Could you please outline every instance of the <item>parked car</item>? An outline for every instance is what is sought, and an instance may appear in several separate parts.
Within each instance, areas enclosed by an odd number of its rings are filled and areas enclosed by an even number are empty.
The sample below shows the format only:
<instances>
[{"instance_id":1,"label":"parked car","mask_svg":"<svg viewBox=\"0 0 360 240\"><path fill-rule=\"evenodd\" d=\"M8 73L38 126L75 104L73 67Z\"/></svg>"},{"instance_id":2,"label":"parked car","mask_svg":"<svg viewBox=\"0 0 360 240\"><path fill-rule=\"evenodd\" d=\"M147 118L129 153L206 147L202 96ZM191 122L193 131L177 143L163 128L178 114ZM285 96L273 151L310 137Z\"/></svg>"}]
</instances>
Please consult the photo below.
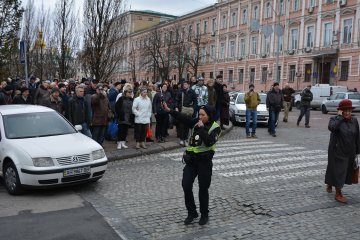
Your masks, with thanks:
<instances>
[{"instance_id":1,"label":"parked car","mask_svg":"<svg viewBox=\"0 0 360 240\"><path fill-rule=\"evenodd\" d=\"M241 123L245 123L246 121L246 105L244 101L244 99L245 93L241 92L239 92L235 94L234 93L233 97L230 102L230 106L229 110L230 118L233 123L234 124ZM269 117L269 113L266 108L266 97L267 95L263 93L259 93L260 98L261 102L257 108L257 123L260 124L267 124L268 122Z\"/></svg>"},{"instance_id":2,"label":"parked car","mask_svg":"<svg viewBox=\"0 0 360 240\"><path fill-rule=\"evenodd\" d=\"M321 108L321 110L323 114L327 114L329 112L336 112L339 105L340 101L344 99L348 99L352 101L353 108L354 107L356 108L352 111L355 111L360 112L360 93L358 92L338 92L330 97L324 100L323 100Z\"/></svg>"},{"instance_id":3,"label":"parked car","mask_svg":"<svg viewBox=\"0 0 360 240\"><path fill-rule=\"evenodd\" d=\"M317 108L321 108L322 102L329 97L330 97L338 92L347 92L347 87L345 86L331 86L328 84L317 84L313 86L312 85L311 91L313 94L313 100L310 104L311 108L315 109ZM301 97L300 93L295 95L294 103L297 109L301 108L300 107Z\"/></svg>"},{"instance_id":4,"label":"parked car","mask_svg":"<svg viewBox=\"0 0 360 240\"><path fill-rule=\"evenodd\" d=\"M95 141L79 132L82 126L73 126L61 115L55 111L46 107L30 105L4 105L0 107L0 167L0 174L3 178L5 187L9 193L14 195L22 193L24 188L45 188L57 186L97 181L102 177L106 170L108 161L103 148Z\"/></svg>"}]
</instances>

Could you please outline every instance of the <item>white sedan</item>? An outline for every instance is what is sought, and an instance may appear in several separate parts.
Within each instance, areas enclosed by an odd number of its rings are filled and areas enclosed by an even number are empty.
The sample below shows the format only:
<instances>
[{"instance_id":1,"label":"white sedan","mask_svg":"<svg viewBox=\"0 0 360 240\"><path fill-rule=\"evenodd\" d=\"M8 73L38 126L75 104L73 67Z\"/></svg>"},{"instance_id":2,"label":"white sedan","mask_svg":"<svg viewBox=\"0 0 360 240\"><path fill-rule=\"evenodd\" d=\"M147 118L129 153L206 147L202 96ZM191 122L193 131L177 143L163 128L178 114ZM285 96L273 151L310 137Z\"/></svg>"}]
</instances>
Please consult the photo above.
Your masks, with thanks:
<instances>
[{"instance_id":1,"label":"white sedan","mask_svg":"<svg viewBox=\"0 0 360 240\"><path fill-rule=\"evenodd\" d=\"M0 145L0 176L3 177L6 189L9 193L14 195L22 193L24 188L34 188L51 187L61 185L65 185L96 181L102 177L106 170L108 160L102 147L95 141L79 132L81 126L74 127L62 116L52 109L40 106L26 105L4 105L0 107L0 132L1 136Z\"/></svg>"}]
</instances>

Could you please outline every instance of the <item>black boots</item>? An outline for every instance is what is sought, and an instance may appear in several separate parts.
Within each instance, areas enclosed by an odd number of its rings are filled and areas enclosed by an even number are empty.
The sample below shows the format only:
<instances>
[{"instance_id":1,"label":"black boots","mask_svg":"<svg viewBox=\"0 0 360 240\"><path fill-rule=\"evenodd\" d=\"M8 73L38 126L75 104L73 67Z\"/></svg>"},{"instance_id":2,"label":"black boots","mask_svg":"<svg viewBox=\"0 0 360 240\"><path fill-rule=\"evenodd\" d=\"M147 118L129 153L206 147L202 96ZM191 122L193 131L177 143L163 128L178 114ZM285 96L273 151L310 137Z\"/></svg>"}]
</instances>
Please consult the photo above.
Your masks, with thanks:
<instances>
[{"instance_id":1,"label":"black boots","mask_svg":"<svg viewBox=\"0 0 360 240\"><path fill-rule=\"evenodd\" d=\"M196 212L194 213L189 213L187 217L184 221L184 224L187 225L188 225L193 222L194 219L198 217L198 213Z\"/></svg>"},{"instance_id":2,"label":"black boots","mask_svg":"<svg viewBox=\"0 0 360 240\"><path fill-rule=\"evenodd\" d=\"M205 216L206 215L201 215L201 217L199 221L199 225L205 225L208 221L208 216L207 215Z\"/></svg>"}]
</instances>

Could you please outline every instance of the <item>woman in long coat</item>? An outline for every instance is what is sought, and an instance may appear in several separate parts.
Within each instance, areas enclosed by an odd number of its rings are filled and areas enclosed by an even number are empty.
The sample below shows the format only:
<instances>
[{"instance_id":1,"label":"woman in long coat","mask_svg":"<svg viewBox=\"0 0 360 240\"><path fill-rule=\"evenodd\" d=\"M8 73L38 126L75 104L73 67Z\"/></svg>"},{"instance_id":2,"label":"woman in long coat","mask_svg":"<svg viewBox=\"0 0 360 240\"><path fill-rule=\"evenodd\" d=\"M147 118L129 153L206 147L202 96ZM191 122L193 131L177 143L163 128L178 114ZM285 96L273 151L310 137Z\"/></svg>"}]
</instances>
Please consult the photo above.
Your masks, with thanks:
<instances>
[{"instance_id":1,"label":"woman in long coat","mask_svg":"<svg viewBox=\"0 0 360 240\"><path fill-rule=\"evenodd\" d=\"M221 103L222 104L221 106L220 123L221 129L226 129L222 126L225 125L229 125L229 113L230 97L227 89L227 85L225 84L223 84L223 95Z\"/></svg>"},{"instance_id":2,"label":"woman in long coat","mask_svg":"<svg viewBox=\"0 0 360 240\"><path fill-rule=\"evenodd\" d=\"M330 118L328 129L331 131L330 140L328 151L328 164L325 177L326 189L328 193L332 193L332 186L334 186L336 190L335 200L344 203L348 202L342 194L341 190L345 184L352 184L352 180L355 164L355 156L360 153L359 126L357 119L351 115L353 109L351 100L345 99L340 102L338 109L339 111L337 116Z\"/></svg>"}]
</instances>

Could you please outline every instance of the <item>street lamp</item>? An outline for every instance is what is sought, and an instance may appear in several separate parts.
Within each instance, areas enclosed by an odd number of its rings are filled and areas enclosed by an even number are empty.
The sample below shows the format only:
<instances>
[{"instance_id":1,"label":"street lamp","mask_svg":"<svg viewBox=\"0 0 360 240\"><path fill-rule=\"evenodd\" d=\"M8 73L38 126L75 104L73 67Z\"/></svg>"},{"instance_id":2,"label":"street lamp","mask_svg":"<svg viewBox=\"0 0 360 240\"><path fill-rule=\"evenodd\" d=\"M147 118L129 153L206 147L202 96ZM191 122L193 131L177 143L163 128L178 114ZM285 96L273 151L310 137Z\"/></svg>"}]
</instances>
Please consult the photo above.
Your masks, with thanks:
<instances>
[{"instance_id":1,"label":"street lamp","mask_svg":"<svg viewBox=\"0 0 360 240\"><path fill-rule=\"evenodd\" d=\"M40 73L41 80L43 80L43 50L46 46L45 42L43 38L43 32L41 31L38 32L38 37L35 42L35 49L40 49L40 62L41 66Z\"/></svg>"}]
</instances>

